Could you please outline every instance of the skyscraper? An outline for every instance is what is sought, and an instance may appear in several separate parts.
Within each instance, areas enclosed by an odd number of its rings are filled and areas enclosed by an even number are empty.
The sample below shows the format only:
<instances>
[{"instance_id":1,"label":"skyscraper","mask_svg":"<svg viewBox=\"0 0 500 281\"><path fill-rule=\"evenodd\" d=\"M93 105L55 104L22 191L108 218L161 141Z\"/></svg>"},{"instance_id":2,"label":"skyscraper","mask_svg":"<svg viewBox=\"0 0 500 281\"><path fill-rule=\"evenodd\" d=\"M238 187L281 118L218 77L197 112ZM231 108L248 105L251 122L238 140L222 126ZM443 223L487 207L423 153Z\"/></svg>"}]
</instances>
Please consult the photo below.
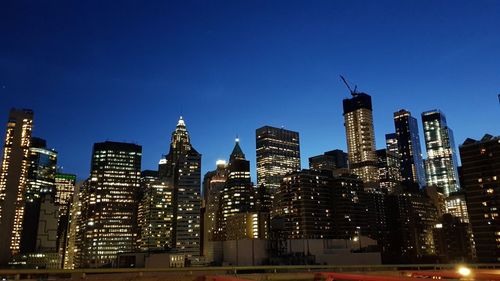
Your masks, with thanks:
<instances>
[{"instance_id":1,"label":"skyscraper","mask_svg":"<svg viewBox=\"0 0 500 281\"><path fill-rule=\"evenodd\" d=\"M422 188L426 185L425 170L422 157L417 119L411 116L410 112L403 109L394 113L394 121L396 133L398 152L400 159L400 166L402 181L416 183Z\"/></svg>"},{"instance_id":2,"label":"skyscraper","mask_svg":"<svg viewBox=\"0 0 500 281\"><path fill-rule=\"evenodd\" d=\"M81 251L82 255L81 267L111 265L119 252L130 252L135 250L137 235L137 195L140 183L142 147L135 144L107 141L99 143L95 143L93 147L90 177L88 184L83 187L82 209L81 214L83 238Z\"/></svg>"},{"instance_id":3,"label":"skyscraper","mask_svg":"<svg viewBox=\"0 0 500 281\"><path fill-rule=\"evenodd\" d=\"M396 133L390 133L385 135L386 145L386 150L391 153L398 156L399 158L399 153L397 136Z\"/></svg>"},{"instance_id":4,"label":"skyscraper","mask_svg":"<svg viewBox=\"0 0 500 281\"><path fill-rule=\"evenodd\" d=\"M256 130L256 144L257 186L263 185L273 193L279 188L282 178L288 173L300 170L300 148L299 133L281 128L277 128L269 126L265 126Z\"/></svg>"},{"instance_id":5,"label":"skyscraper","mask_svg":"<svg viewBox=\"0 0 500 281\"><path fill-rule=\"evenodd\" d=\"M244 213L253 211L255 206L255 194L250 176L250 161L245 159L245 155L241 149L238 138L231 154L227 170L228 171L227 178L221 196L221 201L222 219L223 239L228 239L227 226L229 218L230 217L240 213Z\"/></svg>"},{"instance_id":6,"label":"skyscraper","mask_svg":"<svg viewBox=\"0 0 500 281\"><path fill-rule=\"evenodd\" d=\"M42 212L42 210L55 209L59 208L56 202L56 190L55 179L57 159L57 152L47 148L45 140L38 138L32 138L29 153L30 164L28 169L27 184L25 195L25 205L23 219L20 249L20 253L51 252L56 252L57 248L57 228L59 220L59 214L58 210L54 215L52 212ZM40 223L43 224L43 228L39 230Z\"/></svg>"},{"instance_id":7,"label":"skyscraper","mask_svg":"<svg viewBox=\"0 0 500 281\"><path fill-rule=\"evenodd\" d=\"M343 100L343 110L344 122L346 133L348 150L349 168L365 182L365 188L371 189L377 188L379 180L379 176L378 172L374 129L373 125L372 106L371 98L368 94L353 92L352 98Z\"/></svg>"},{"instance_id":8,"label":"skyscraper","mask_svg":"<svg viewBox=\"0 0 500 281\"><path fill-rule=\"evenodd\" d=\"M12 109L9 114L3 152L2 164L0 174L0 242L0 264L4 264L8 262L12 256L19 253L23 218L24 212L24 195L26 188L27 179L29 164L29 151L33 121L33 111L24 109Z\"/></svg>"},{"instance_id":9,"label":"skyscraper","mask_svg":"<svg viewBox=\"0 0 500 281\"><path fill-rule=\"evenodd\" d=\"M172 213L173 215L172 202L173 188L170 182L164 181L158 179L158 172L147 170L141 173L141 183L142 199L139 205L138 218L139 233L138 246L141 251L154 251L170 249L172 222Z\"/></svg>"},{"instance_id":10,"label":"skyscraper","mask_svg":"<svg viewBox=\"0 0 500 281\"><path fill-rule=\"evenodd\" d=\"M446 117L441 111L436 110L433 110L422 113L422 120L424 128L424 132L427 155L427 159L425 163L427 180L427 185L435 185L442 189L445 196L447 196L451 193L459 191L460 188L457 167L457 161L453 133L451 129L447 126Z\"/></svg>"},{"instance_id":11,"label":"skyscraper","mask_svg":"<svg viewBox=\"0 0 500 281\"><path fill-rule=\"evenodd\" d=\"M175 130L172 134L169 153L164 159L160 160L159 171L160 180L165 180L171 183L173 188L173 193L172 197L173 203L172 238L171 245L176 250L188 254L198 255L200 251L200 218L201 198L200 194L201 182L201 154L197 152L191 144L189 136L184 120L180 117Z\"/></svg>"},{"instance_id":12,"label":"skyscraper","mask_svg":"<svg viewBox=\"0 0 500 281\"><path fill-rule=\"evenodd\" d=\"M321 155L314 156L309 158L309 168L315 170L319 171L323 170L327 170L335 172L336 174L340 174L348 172L348 168L347 153L341 150L337 149L336 150L328 151Z\"/></svg>"},{"instance_id":13,"label":"skyscraper","mask_svg":"<svg viewBox=\"0 0 500 281\"><path fill-rule=\"evenodd\" d=\"M462 164L462 175L464 182L467 202L467 208L469 219L474 237L478 262L496 262L500 261L500 227L499 212L500 206L499 202L500 188L500 136L485 135L481 140L468 139L459 147Z\"/></svg>"}]
</instances>

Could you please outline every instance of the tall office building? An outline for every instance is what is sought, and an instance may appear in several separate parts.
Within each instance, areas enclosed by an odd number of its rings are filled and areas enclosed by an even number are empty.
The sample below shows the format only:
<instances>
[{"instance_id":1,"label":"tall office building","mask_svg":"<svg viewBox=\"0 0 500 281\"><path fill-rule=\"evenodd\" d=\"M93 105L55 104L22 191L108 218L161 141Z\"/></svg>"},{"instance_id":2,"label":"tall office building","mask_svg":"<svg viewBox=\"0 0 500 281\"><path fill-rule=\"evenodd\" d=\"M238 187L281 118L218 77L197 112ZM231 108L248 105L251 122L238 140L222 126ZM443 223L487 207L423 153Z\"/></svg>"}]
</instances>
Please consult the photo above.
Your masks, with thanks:
<instances>
[{"instance_id":1,"label":"tall office building","mask_svg":"<svg viewBox=\"0 0 500 281\"><path fill-rule=\"evenodd\" d=\"M472 230L474 237L477 256L479 262L496 262L500 261L500 225L499 212L500 206L499 202L500 188L500 136L485 135L481 140L468 139L459 147L462 164L462 175L464 183L467 201L467 209Z\"/></svg>"},{"instance_id":2,"label":"tall office building","mask_svg":"<svg viewBox=\"0 0 500 281\"><path fill-rule=\"evenodd\" d=\"M273 193L279 188L282 178L288 173L300 170L300 150L299 133L281 128L277 128L268 126L264 126L256 130L256 144L257 186L263 185Z\"/></svg>"},{"instance_id":3,"label":"tall office building","mask_svg":"<svg viewBox=\"0 0 500 281\"><path fill-rule=\"evenodd\" d=\"M112 264L115 260L118 253L123 252L130 252L135 250L137 238L137 196L140 182L142 147L135 144L108 141L99 143L95 143L93 147L90 176L88 183L83 188L81 216L82 234L81 258L80 267L98 267Z\"/></svg>"},{"instance_id":4,"label":"tall office building","mask_svg":"<svg viewBox=\"0 0 500 281\"><path fill-rule=\"evenodd\" d=\"M184 253L198 255L200 252L200 219L201 197L200 193L201 183L201 154L197 152L191 144L189 135L184 121L181 116L175 130L172 134L169 153L164 159L160 160L159 169L159 174L160 180L165 180L171 183L173 188L173 193L172 197L173 201L172 240L170 243L175 250Z\"/></svg>"},{"instance_id":5,"label":"tall office building","mask_svg":"<svg viewBox=\"0 0 500 281\"><path fill-rule=\"evenodd\" d=\"M29 151L33 121L33 111L29 110L12 109L9 115L3 151L3 156L0 174L0 242L0 264L6 264L12 256L19 253L20 249L21 234L24 211L24 195L26 188L29 164Z\"/></svg>"},{"instance_id":6,"label":"tall office building","mask_svg":"<svg viewBox=\"0 0 500 281\"><path fill-rule=\"evenodd\" d=\"M57 246L59 214L57 210L55 217L52 211L48 212L43 212L42 210L55 209L59 209L56 200L56 188L55 179L57 160L57 152L47 148L45 140L38 138L32 138L29 150L29 158L30 162L28 170L27 185L25 195L25 201L24 216L21 238L20 251L22 254L39 252L56 252Z\"/></svg>"},{"instance_id":7,"label":"tall office building","mask_svg":"<svg viewBox=\"0 0 500 281\"><path fill-rule=\"evenodd\" d=\"M138 246L141 251L157 251L166 250L172 248L171 241L172 217L173 212L172 199L173 188L170 182L159 180L157 171L146 170L141 173L141 183L142 199L139 205L138 218L139 235Z\"/></svg>"},{"instance_id":8,"label":"tall office building","mask_svg":"<svg viewBox=\"0 0 500 281\"><path fill-rule=\"evenodd\" d=\"M447 196L451 193L459 191L460 187L457 168L457 156L455 148L453 133L451 129L447 126L446 117L441 111L436 110L433 110L422 113L422 120L424 128L424 132L427 154L427 158L425 162L427 181L427 185L435 185L442 189L445 196Z\"/></svg>"},{"instance_id":9,"label":"tall office building","mask_svg":"<svg viewBox=\"0 0 500 281\"><path fill-rule=\"evenodd\" d=\"M80 199L81 195L80 191L83 185L83 182L78 182L80 183L75 184L74 191L70 199L70 205L67 232L66 242L64 255L63 260L63 269L73 269L79 266L78 259L80 255L79 249L79 245L81 245L77 239L77 238L81 238L80 234L81 218L81 209L82 203Z\"/></svg>"},{"instance_id":10,"label":"tall office building","mask_svg":"<svg viewBox=\"0 0 500 281\"><path fill-rule=\"evenodd\" d=\"M56 191L55 198L55 202L59 209L58 211L59 215L57 241L59 255L64 258L66 254L66 247L68 243L67 239L68 237L71 204L75 190L76 179L76 175L72 174L58 173L55 176L55 187Z\"/></svg>"},{"instance_id":11,"label":"tall office building","mask_svg":"<svg viewBox=\"0 0 500 281\"><path fill-rule=\"evenodd\" d=\"M233 216L240 213L244 213L253 211L255 206L255 194L250 176L250 161L245 159L245 155L241 149L238 138L231 154L227 170L227 179L223 188L220 201L222 213L222 219L223 239L227 240L229 236L227 232L229 217Z\"/></svg>"},{"instance_id":12,"label":"tall office building","mask_svg":"<svg viewBox=\"0 0 500 281\"><path fill-rule=\"evenodd\" d=\"M394 120L399 158L400 156L400 168L402 177L402 181L417 183L421 189L426 185L425 170L423 162L420 142L418 124L417 119L411 116L410 112L403 109L394 113Z\"/></svg>"},{"instance_id":13,"label":"tall office building","mask_svg":"<svg viewBox=\"0 0 500 281\"><path fill-rule=\"evenodd\" d=\"M343 113L346 132L348 151L349 167L353 173L359 176L364 181L366 189L375 189L378 187L379 177L375 144L375 137L373 123L371 96L364 93L354 93L352 98L343 100Z\"/></svg>"},{"instance_id":14,"label":"tall office building","mask_svg":"<svg viewBox=\"0 0 500 281\"><path fill-rule=\"evenodd\" d=\"M216 170L205 173L203 184L203 233L202 231L204 247L208 241L212 241L221 240L220 234L222 229L222 222L221 197L223 191L227 180L227 163L223 160L218 160L216 163Z\"/></svg>"}]
</instances>

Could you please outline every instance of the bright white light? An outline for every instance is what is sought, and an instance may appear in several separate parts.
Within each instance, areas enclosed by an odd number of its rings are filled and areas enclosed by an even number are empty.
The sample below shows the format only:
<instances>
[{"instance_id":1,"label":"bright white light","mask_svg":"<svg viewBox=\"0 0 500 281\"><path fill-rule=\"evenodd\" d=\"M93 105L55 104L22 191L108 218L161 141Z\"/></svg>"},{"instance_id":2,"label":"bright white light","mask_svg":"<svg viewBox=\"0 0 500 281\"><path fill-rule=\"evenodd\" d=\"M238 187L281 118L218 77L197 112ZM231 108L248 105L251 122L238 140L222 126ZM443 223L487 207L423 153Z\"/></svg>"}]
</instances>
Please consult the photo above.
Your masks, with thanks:
<instances>
[{"instance_id":1,"label":"bright white light","mask_svg":"<svg viewBox=\"0 0 500 281\"><path fill-rule=\"evenodd\" d=\"M471 274L471 270L468 268L464 266L462 266L458 268L458 273L463 276L469 276Z\"/></svg>"}]
</instances>

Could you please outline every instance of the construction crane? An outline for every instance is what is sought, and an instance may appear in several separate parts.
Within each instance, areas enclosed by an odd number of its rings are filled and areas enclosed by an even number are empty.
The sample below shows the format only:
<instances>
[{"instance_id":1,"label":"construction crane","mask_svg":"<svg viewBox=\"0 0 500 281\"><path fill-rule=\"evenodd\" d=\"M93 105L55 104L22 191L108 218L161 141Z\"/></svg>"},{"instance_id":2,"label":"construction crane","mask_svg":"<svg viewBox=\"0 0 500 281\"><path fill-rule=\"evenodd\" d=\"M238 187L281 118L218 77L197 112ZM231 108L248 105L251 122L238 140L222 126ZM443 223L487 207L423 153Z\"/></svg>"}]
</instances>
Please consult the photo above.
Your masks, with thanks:
<instances>
[{"instance_id":1,"label":"construction crane","mask_svg":"<svg viewBox=\"0 0 500 281\"><path fill-rule=\"evenodd\" d=\"M346 79L341 75L340 76L340 77L344 84L346 85L352 96L356 96L354 95L358 94L357 89L357 85L355 85L354 89L352 89Z\"/></svg>"}]
</instances>

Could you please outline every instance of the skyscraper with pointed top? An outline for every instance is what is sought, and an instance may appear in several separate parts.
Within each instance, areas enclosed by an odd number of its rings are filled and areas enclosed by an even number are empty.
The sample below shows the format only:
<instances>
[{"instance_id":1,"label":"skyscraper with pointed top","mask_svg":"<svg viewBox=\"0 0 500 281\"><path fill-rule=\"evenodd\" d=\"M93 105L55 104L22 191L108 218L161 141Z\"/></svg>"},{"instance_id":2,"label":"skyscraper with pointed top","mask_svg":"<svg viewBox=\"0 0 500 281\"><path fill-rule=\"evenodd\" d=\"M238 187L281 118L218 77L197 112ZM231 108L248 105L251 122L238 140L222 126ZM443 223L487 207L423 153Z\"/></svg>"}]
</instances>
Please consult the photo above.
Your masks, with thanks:
<instances>
[{"instance_id":1,"label":"skyscraper with pointed top","mask_svg":"<svg viewBox=\"0 0 500 281\"><path fill-rule=\"evenodd\" d=\"M239 139L237 138L235 142L235 145L230 156L228 167L228 173L224 188L222 192L221 200L222 218L223 238L224 239L229 235L226 232L228 218L238 213L243 213L253 211L254 207L254 193L253 186L250 175L250 162L246 158L239 144Z\"/></svg>"},{"instance_id":2,"label":"skyscraper with pointed top","mask_svg":"<svg viewBox=\"0 0 500 281\"><path fill-rule=\"evenodd\" d=\"M171 243L173 250L196 255L200 253L200 215L201 199L200 195L201 181L201 154L196 151L191 144L189 135L184 121L181 115L175 130L172 134L169 153L160 161L159 168L159 178L168 181L173 187L172 201L173 209Z\"/></svg>"}]
</instances>

